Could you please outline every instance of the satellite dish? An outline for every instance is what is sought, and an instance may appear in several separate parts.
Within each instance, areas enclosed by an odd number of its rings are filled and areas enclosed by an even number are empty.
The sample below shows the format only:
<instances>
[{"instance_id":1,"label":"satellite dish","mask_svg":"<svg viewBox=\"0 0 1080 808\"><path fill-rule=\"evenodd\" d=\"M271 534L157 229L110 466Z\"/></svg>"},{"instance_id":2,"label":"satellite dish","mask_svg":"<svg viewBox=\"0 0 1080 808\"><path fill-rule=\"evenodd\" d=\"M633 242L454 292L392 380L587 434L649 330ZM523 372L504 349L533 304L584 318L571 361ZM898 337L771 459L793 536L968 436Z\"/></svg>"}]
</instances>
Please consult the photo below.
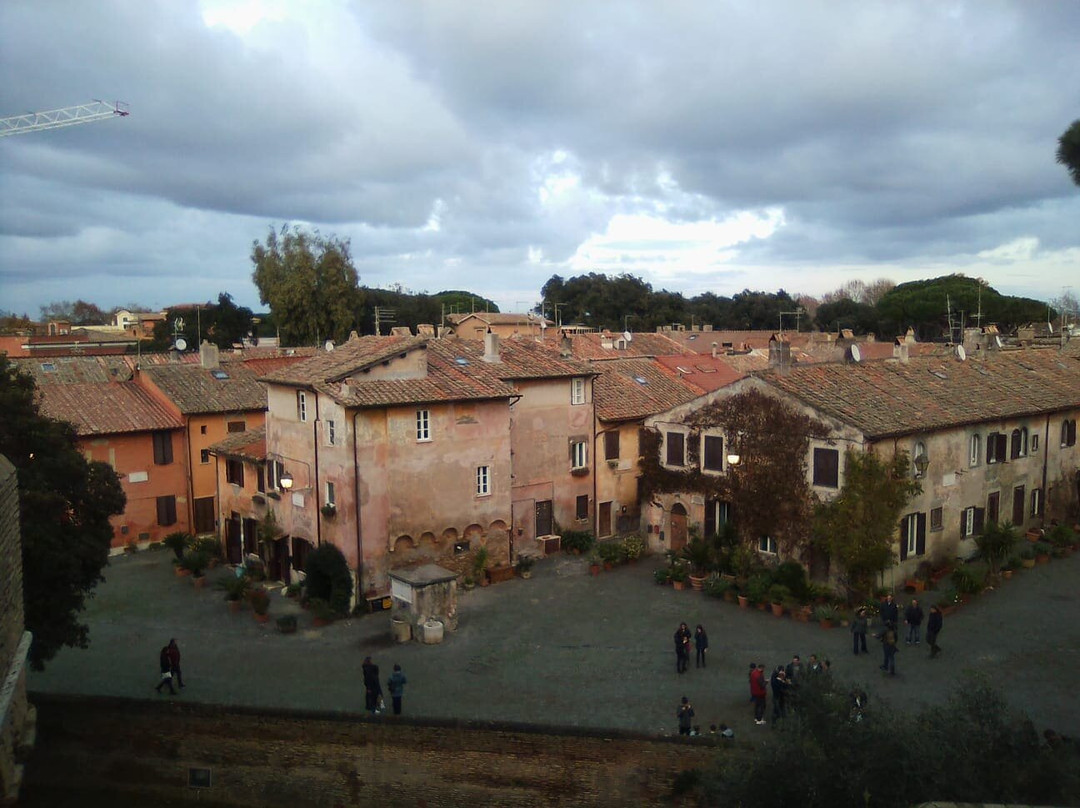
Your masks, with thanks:
<instances>
[{"instance_id":1,"label":"satellite dish","mask_svg":"<svg viewBox=\"0 0 1080 808\"><path fill-rule=\"evenodd\" d=\"M967 357L966 351L963 345L956 345L956 354L957 358L961 361L965 361Z\"/></svg>"},{"instance_id":2,"label":"satellite dish","mask_svg":"<svg viewBox=\"0 0 1080 808\"><path fill-rule=\"evenodd\" d=\"M999 348L1003 347L1002 346L1002 341L1000 337L1000 336L995 335L994 339L996 347Z\"/></svg>"},{"instance_id":3,"label":"satellite dish","mask_svg":"<svg viewBox=\"0 0 1080 808\"><path fill-rule=\"evenodd\" d=\"M186 350L188 346L186 339L182 337L178 337L175 341L174 346L177 351L182 352Z\"/></svg>"},{"instance_id":4,"label":"satellite dish","mask_svg":"<svg viewBox=\"0 0 1080 808\"><path fill-rule=\"evenodd\" d=\"M632 341L632 333L628 331L624 331L623 336L624 340L628 343Z\"/></svg>"},{"instance_id":5,"label":"satellite dish","mask_svg":"<svg viewBox=\"0 0 1080 808\"><path fill-rule=\"evenodd\" d=\"M861 361L861 352L858 346L853 343L850 347L850 352L851 358L853 362L857 363Z\"/></svg>"},{"instance_id":6,"label":"satellite dish","mask_svg":"<svg viewBox=\"0 0 1080 808\"><path fill-rule=\"evenodd\" d=\"M327 340L324 344L324 350L327 352L332 352L335 346L333 340Z\"/></svg>"},{"instance_id":7,"label":"satellite dish","mask_svg":"<svg viewBox=\"0 0 1080 808\"><path fill-rule=\"evenodd\" d=\"M541 331L545 330L548 326L546 322L547 321L541 320L540 325Z\"/></svg>"}]
</instances>

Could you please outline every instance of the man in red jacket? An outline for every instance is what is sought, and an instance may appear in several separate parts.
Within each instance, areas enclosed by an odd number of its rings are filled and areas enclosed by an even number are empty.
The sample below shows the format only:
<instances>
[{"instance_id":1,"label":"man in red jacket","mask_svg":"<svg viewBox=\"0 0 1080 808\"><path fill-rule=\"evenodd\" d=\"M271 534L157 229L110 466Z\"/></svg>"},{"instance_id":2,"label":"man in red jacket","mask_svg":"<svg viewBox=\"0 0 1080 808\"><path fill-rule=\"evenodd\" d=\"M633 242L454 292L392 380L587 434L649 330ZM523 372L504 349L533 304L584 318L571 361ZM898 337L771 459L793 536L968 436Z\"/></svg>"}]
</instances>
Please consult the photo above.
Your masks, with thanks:
<instances>
[{"instance_id":1,"label":"man in red jacket","mask_svg":"<svg viewBox=\"0 0 1080 808\"><path fill-rule=\"evenodd\" d=\"M766 696L767 692L763 666L755 663L750 663L750 669L749 678L751 699L754 703L754 715L757 726L766 724L764 717L766 706Z\"/></svg>"}]
</instances>

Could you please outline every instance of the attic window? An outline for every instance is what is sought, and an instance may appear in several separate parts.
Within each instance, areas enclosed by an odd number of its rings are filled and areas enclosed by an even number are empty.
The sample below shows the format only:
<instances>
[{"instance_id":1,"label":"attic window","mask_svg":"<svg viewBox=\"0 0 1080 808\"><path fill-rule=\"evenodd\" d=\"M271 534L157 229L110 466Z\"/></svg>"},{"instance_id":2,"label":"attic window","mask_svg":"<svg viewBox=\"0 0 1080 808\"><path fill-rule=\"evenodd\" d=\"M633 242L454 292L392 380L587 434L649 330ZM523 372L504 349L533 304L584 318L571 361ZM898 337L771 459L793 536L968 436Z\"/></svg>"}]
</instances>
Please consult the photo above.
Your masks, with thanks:
<instances>
[{"instance_id":1,"label":"attic window","mask_svg":"<svg viewBox=\"0 0 1080 808\"><path fill-rule=\"evenodd\" d=\"M470 364L467 358L461 357L456 357L454 360L455 363L460 366L466 366Z\"/></svg>"},{"instance_id":2,"label":"attic window","mask_svg":"<svg viewBox=\"0 0 1080 808\"><path fill-rule=\"evenodd\" d=\"M698 335L696 334L691 334L688 338L689 342L697 339Z\"/></svg>"},{"instance_id":3,"label":"attic window","mask_svg":"<svg viewBox=\"0 0 1080 808\"><path fill-rule=\"evenodd\" d=\"M677 370L681 373L686 374L688 374L692 372L691 370L685 367L681 366L677 366Z\"/></svg>"},{"instance_id":4,"label":"attic window","mask_svg":"<svg viewBox=\"0 0 1080 808\"><path fill-rule=\"evenodd\" d=\"M54 363L42 363L41 368L43 372L53 372L57 369Z\"/></svg>"},{"instance_id":5,"label":"attic window","mask_svg":"<svg viewBox=\"0 0 1080 808\"><path fill-rule=\"evenodd\" d=\"M218 380L225 380L230 379L228 375L225 371L218 369L211 371L212 377Z\"/></svg>"},{"instance_id":6,"label":"attic window","mask_svg":"<svg viewBox=\"0 0 1080 808\"><path fill-rule=\"evenodd\" d=\"M641 376L635 376L634 379L638 384L643 385L648 385L648 380Z\"/></svg>"}]
</instances>

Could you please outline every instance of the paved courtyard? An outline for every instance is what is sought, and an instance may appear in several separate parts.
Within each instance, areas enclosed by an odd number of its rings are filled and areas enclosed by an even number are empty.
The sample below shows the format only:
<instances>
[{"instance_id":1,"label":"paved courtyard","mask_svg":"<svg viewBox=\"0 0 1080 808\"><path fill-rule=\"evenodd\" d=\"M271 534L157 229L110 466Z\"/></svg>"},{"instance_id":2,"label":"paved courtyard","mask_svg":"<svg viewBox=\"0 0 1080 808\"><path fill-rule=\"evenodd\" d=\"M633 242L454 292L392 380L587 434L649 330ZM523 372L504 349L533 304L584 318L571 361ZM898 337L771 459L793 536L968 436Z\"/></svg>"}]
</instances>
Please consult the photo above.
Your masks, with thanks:
<instances>
[{"instance_id":1,"label":"paved courtyard","mask_svg":"<svg viewBox=\"0 0 1080 808\"><path fill-rule=\"evenodd\" d=\"M905 708L941 699L967 667L985 671L1038 726L1080 735L1080 593L1080 558L1074 557L1016 573L1014 579L946 618L940 642L945 652L931 663L924 646L900 649L897 678L880 675L880 646L870 639L870 656L852 657L847 629L827 630L652 583L656 562L645 561L590 578L581 559L559 556L539 563L531 580L520 579L462 594L459 605L460 627L440 645L392 644L387 613L368 615L312 630L310 615L282 597L274 596L270 614L300 613L300 631L294 635L279 634L274 623L256 624L249 610L231 615L212 582L231 570L213 570L204 591L173 575L170 552L148 552L114 559L86 613L92 642L88 650L64 649L44 672L31 675L30 688L47 691L157 698L157 653L170 636L179 639L187 688L177 698L215 703L356 711L363 709L360 663L372 654L385 680L396 661L408 675L404 710L411 715L630 729L673 734L675 705L682 694L691 697L700 724L726 722L743 736L764 731L752 723L746 677L750 660L776 666L795 654L829 656L837 678L867 684L875 695ZM711 641L709 669L675 674L672 635L679 621L705 624Z\"/></svg>"}]
</instances>

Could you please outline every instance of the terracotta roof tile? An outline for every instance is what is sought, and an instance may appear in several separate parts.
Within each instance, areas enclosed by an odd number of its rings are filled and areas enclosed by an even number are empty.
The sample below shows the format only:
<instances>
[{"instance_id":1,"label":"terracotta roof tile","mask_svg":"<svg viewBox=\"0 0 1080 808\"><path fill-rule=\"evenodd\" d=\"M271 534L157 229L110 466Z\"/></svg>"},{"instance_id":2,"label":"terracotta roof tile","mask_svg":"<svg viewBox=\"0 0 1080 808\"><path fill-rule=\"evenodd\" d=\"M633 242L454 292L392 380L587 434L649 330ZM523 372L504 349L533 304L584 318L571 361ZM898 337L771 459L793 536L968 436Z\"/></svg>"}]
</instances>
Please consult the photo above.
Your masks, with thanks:
<instances>
[{"instance_id":1,"label":"terracotta roof tile","mask_svg":"<svg viewBox=\"0 0 1080 808\"><path fill-rule=\"evenodd\" d=\"M670 371L705 391L711 392L728 385L747 375L747 373L736 369L726 361L727 357L713 357L706 355L689 356L680 355L678 356L660 356L655 359Z\"/></svg>"},{"instance_id":2,"label":"terracotta roof tile","mask_svg":"<svg viewBox=\"0 0 1080 808\"><path fill-rule=\"evenodd\" d=\"M760 374L761 379L828 415L855 426L872 439L917 433L948 427L1078 408L1080 404L1080 362L1062 356L1057 350L1035 350L988 352L982 358L964 360L917 356L905 363L895 361L863 363L796 365L783 376L771 370Z\"/></svg>"},{"instance_id":3,"label":"terracotta roof tile","mask_svg":"<svg viewBox=\"0 0 1080 808\"><path fill-rule=\"evenodd\" d=\"M260 461L266 458L265 426L239 433L234 433L209 447L211 453L223 456L228 456Z\"/></svg>"},{"instance_id":4,"label":"terracotta roof tile","mask_svg":"<svg viewBox=\"0 0 1080 808\"><path fill-rule=\"evenodd\" d=\"M171 413L164 404L156 400L151 394L134 382L108 382L104 383L80 383L44 385L39 388L42 412L51 418L72 423L78 435L103 435L145 431L183 428L183 421Z\"/></svg>"},{"instance_id":5,"label":"terracotta roof tile","mask_svg":"<svg viewBox=\"0 0 1080 808\"><path fill-rule=\"evenodd\" d=\"M261 378L267 382L299 386L307 386L340 378L422 345L429 340L425 337L389 336L385 337L367 336L351 339L330 351L323 351L304 361L277 370Z\"/></svg>"},{"instance_id":6,"label":"terracotta roof tile","mask_svg":"<svg viewBox=\"0 0 1080 808\"><path fill-rule=\"evenodd\" d=\"M599 371L587 363L573 359L561 357L558 350L549 343L543 343L526 336L518 335L502 339L499 343L500 362L487 364L499 378L506 380L576 377L596 375ZM477 362L483 361L484 349L482 343L476 340L467 340L452 338L446 344L455 346L454 350Z\"/></svg>"},{"instance_id":7,"label":"terracotta roof tile","mask_svg":"<svg viewBox=\"0 0 1080 808\"><path fill-rule=\"evenodd\" d=\"M535 315L498 312L474 312L448 315L446 319L455 326L468 319L474 318L488 324L515 325L525 325L529 324L538 325L544 321L550 326L552 322Z\"/></svg>"},{"instance_id":8,"label":"terracotta roof tile","mask_svg":"<svg viewBox=\"0 0 1080 808\"><path fill-rule=\"evenodd\" d=\"M706 391L671 371L655 360L645 358L616 360L598 364L597 368L601 373L594 383L594 401L597 417L602 421L618 421L639 419L679 406L703 395Z\"/></svg>"},{"instance_id":9,"label":"terracotta roof tile","mask_svg":"<svg viewBox=\"0 0 1080 808\"><path fill-rule=\"evenodd\" d=\"M265 387L257 381L258 373L243 362L224 362L217 368L210 369L197 365L165 365L148 367L142 370L143 374L186 414L230 412L264 410L268 407Z\"/></svg>"},{"instance_id":10,"label":"terracotta roof tile","mask_svg":"<svg viewBox=\"0 0 1080 808\"><path fill-rule=\"evenodd\" d=\"M617 360L636 357L649 357L680 354L686 352L680 345L665 334L653 333L634 333L630 342L625 343L623 348L617 347L623 339L622 334L590 332L565 335L571 342L573 358L586 361ZM548 328L545 341L556 347L560 346L563 335Z\"/></svg>"}]
</instances>

